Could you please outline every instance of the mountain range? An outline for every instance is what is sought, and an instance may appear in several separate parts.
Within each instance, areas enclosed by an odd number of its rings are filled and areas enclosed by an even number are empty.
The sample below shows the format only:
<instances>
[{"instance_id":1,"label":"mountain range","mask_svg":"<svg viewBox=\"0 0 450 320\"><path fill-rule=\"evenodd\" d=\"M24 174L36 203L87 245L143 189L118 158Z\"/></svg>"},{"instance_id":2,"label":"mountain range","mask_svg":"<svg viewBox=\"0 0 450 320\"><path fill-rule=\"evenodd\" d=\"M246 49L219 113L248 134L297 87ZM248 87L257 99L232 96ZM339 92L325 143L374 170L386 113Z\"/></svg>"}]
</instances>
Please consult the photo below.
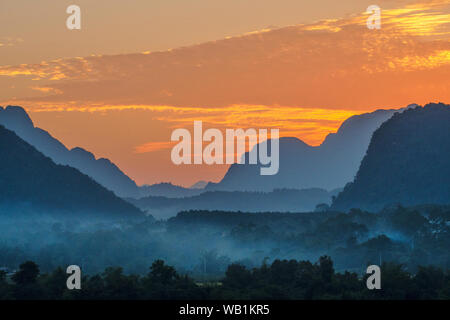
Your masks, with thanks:
<instances>
[{"instance_id":1,"label":"mountain range","mask_svg":"<svg viewBox=\"0 0 450 320\"><path fill-rule=\"evenodd\" d=\"M381 125L379 129L374 132L366 155L362 161L354 181L346 185L344 189L333 202L332 209L341 210L347 210L353 208L359 208L371 211L377 211L386 206L400 204L406 206L422 204L450 204L450 105L430 103L424 107L418 107L395 114L392 118Z\"/></svg>"},{"instance_id":2,"label":"mountain range","mask_svg":"<svg viewBox=\"0 0 450 320\"><path fill-rule=\"evenodd\" d=\"M279 138L280 166L278 174L271 176L260 176L260 164L243 164L233 164L219 183L209 183L205 189L211 191L271 191L278 188L291 188L295 189L318 188L329 190L343 187L347 183L352 181L367 150L373 132L384 122L390 118L393 114L402 110L387 110L381 109L374 112L353 116L344 121L337 132L329 134L320 146L311 146L296 138L290 137ZM255 147L266 147L267 141ZM248 153L243 155L248 159ZM415 106L411 104L408 108Z\"/></svg>"},{"instance_id":3,"label":"mountain range","mask_svg":"<svg viewBox=\"0 0 450 320\"><path fill-rule=\"evenodd\" d=\"M96 159L93 154L81 148L68 149L47 132L35 126L23 108L11 106L0 108L0 124L5 126L2 130L4 149L2 162L3 201L20 201L20 194L11 190L26 190L25 185L30 184L30 189L23 196L24 201L33 200L32 187L38 188L35 178L39 178L44 187L56 192L56 182L47 187L39 174L41 164L49 175L65 186L81 179L72 177L68 170L74 170L84 177L83 173L93 179L81 181L98 194L98 198L113 203L109 190L131 202L141 209L172 214L185 209L249 211L312 211L318 203L330 204L332 195L337 197L332 204L332 210L346 210L353 208L377 211L390 204L416 205L425 203L448 204L450 197L450 176L448 164L450 157L449 106L441 103L422 106L411 105L404 109L380 110L351 117L344 121L336 133L329 134L320 146L313 147L296 138L290 137L280 138L280 170L276 176L260 176L260 165L232 165L220 183L199 183L190 188L185 188L168 183L139 186L108 159ZM8 149L22 143L28 144L28 158L40 160L28 165L23 158L24 173L8 156ZM64 194L55 200L55 207L62 206L68 194ZM36 190L36 197L49 205L51 201ZM55 162L54 173L50 173L50 165L42 158ZM80 205L92 206L88 197ZM17 182L7 190L8 180ZM336 189L343 186L347 187L338 195ZM19 186L19 176L24 180L24 186ZM62 177L68 177L74 181L64 182ZM126 208L126 202L116 206ZM12 155L19 151L11 149ZM36 172L28 171L32 166ZM74 201L70 206L77 206Z\"/></svg>"},{"instance_id":4,"label":"mountain range","mask_svg":"<svg viewBox=\"0 0 450 320\"><path fill-rule=\"evenodd\" d=\"M15 210L9 209L22 206L33 209L33 211L42 211L48 213L55 212L59 214L63 211L72 214L94 213L96 217L102 216L127 218L144 216L141 211L102 186L86 175L74 168L68 166L55 164L50 158L45 156L13 132L0 125L0 211L7 214L16 214Z\"/></svg>"},{"instance_id":5,"label":"mountain range","mask_svg":"<svg viewBox=\"0 0 450 320\"><path fill-rule=\"evenodd\" d=\"M332 197L338 194L341 189L334 190L330 192L322 189L306 189L302 190L288 189L277 189L271 192L250 192L236 191L232 192L224 191L209 191L193 196L181 198L171 198L160 196L151 196L139 199L129 199L127 200L139 208L152 214L153 217L166 219L176 215L178 212L188 210L216 210L231 211L254 212L307 212L314 211L318 204L326 205L331 204Z\"/></svg>"},{"instance_id":6,"label":"mountain range","mask_svg":"<svg viewBox=\"0 0 450 320\"><path fill-rule=\"evenodd\" d=\"M144 185L139 187L140 193L143 197L159 197L176 198L189 197L201 194L204 190L200 187L190 188L186 188L179 186L175 185L171 183L163 182L165 183L161 183L150 185Z\"/></svg>"},{"instance_id":7,"label":"mountain range","mask_svg":"<svg viewBox=\"0 0 450 320\"><path fill-rule=\"evenodd\" d=\"M68 165L79 170L119 196L122 197L139 197L139 189L135 182L125 174L113 163L109 160L104 158L96 159L94 155L80 147L76 147L70 150L63 144L52 136L46 131L39 128L35 127L27 112L21 107L17 106L7 106L6 108L0 107L0 124L6 128L15 132L19 137L33 146L39 151L53 160L56 164Z\"/></svg>"}]
</instances>

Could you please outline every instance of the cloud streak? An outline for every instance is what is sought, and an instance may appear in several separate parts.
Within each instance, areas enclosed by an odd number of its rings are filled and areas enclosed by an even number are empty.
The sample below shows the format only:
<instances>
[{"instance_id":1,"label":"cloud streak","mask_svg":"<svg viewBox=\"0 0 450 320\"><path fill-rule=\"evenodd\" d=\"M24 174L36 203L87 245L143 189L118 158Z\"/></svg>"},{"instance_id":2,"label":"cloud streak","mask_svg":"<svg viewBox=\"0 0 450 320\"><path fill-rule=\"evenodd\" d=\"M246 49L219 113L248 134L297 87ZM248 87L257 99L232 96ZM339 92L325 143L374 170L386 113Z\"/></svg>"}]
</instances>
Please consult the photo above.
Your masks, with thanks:
<instances>
[{"instance_id":1,"label":"cloud streak","mask_svg":"<svg viewBox=\"0 0 450 320\"><path fill-rule=\"evenodd\" d=\"M93 113L141 111L145 112L147 121L163 122L168 129L183 128L191 128L195 120L202 120L205 126L222 129L229 128L258 128L262 126L266 128L280 128L280 136L295 136L313 145L320 144L327 134L335 131L343 121L359 112L352 110L333 109L290 107L280 106L276 109L272 106L256 105L234 105L221 108L209 107L186 107L164 106L130 105L96 106L68 106L64 104L58 106L53 105L46 107L33 108L33 113L75 112L88 112ZM151 152L169 148L170 143L166 144L162 142L140 144L134 151L138 153Z\"/></svg>"},{"instance_id":2,"label":"cloud streak","mask_svg":"<svg viewBox=\"0 0 450 320\"><path fill-rule=\"evenodd\" d=\"M224 107L237 104L284 106L296 106L363 109L376 105L401 105L414 101L422 102L430 97L449 98L447 90L443 91L440 85L444 74L449 72L450 32L450 13L445 11L442 2L432 2L425 4L417 4L398 9L383 11L383 28L378 31L369 30L364 26L367 15L363 14L346 19L325 20L314 24L288 27L274 30L268 30L199 45L161 52L106 56L94 56L55 60L38 64L0 67L0 75L12 77L22 76L33 79L33 87L41 91L39 96L21 98L34 104L44 103L48 104L73 102L77 105L167 105L181 107ZM411 77L422 77L426 85L419 84Z\"/></svg>"}]
</instances>

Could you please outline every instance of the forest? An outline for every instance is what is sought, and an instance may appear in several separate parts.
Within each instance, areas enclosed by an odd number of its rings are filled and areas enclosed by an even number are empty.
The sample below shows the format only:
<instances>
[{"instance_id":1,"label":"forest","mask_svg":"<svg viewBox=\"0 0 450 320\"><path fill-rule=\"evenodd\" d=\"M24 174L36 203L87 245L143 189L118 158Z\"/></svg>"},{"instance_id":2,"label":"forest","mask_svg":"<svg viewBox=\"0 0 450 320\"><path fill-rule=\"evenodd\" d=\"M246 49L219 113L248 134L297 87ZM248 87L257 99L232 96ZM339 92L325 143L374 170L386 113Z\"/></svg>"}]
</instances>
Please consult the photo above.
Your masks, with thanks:
<instances>
[{"instance_id":1,"label":"forest","mask_svg":"<svg viewBox=\"0 0 450 320\"><path fill-rule=\"evenodd\" d=\"M83 216L57 219L29 212L24 207L21 213L11 217L0 210L0 230L2 237L0 244L0 269L12 275L24 261L34 261L43 273L51 273L59 267L64 268L70 265L79 265L85 276L99 274L109 267L121 267L125 274L145 275L154 261L163 260L180 274L186 275L198 282L221 281L230 265L239 264L250 270L271 264L277 260L316 261L325 255L331 257L337 273L353 272L360 277L364 275L368 264L394 263L402 265L405 271L415 275L422 266L433 266L447 271L450 267L450 223L449 206L424 205L412 207L392 206L375 213L354 209L348 212L326 211L320 205L317 211L306 213L252 213L213 211L185 211L166 221L156 220L150 217L140 220L124 220L90 219L88 223Z\"/></svg>"},{"instance_id":2,"label":"forest","mask_svg":"<svg viewBox=\"0 0 450 320\"><path fill-rule=\"evenodd\" d=\"M0 271L0 300L37 300L42 299L61 300L174 300L199 300L248 300L252 299L265 300L289 300L293 299L300 300L405 300L450 299L450 270L433 267L419 267L415 275L406 271L402 265L393 263L383 263L381 267L382 273L382 288L378 290L368 290L366 286L367 275L362 277L352 272L336 273L331 258L323 255L315 264L308 261L284 260L276 260L269 264L264 263L258 268L249 269L237 262L228 266L224 276L217 282L199 282L186 275L179 274L172 266L167 265L161 260L155 260L145 275L125 274L121 267L108 267L102 273L83 277L81 290L68 290L66 286L67 273L60 267L49 273L40 273L39 266L30 260L22 264L19 269L8 279L4 271Z\"/></svg>"}]
</instances>

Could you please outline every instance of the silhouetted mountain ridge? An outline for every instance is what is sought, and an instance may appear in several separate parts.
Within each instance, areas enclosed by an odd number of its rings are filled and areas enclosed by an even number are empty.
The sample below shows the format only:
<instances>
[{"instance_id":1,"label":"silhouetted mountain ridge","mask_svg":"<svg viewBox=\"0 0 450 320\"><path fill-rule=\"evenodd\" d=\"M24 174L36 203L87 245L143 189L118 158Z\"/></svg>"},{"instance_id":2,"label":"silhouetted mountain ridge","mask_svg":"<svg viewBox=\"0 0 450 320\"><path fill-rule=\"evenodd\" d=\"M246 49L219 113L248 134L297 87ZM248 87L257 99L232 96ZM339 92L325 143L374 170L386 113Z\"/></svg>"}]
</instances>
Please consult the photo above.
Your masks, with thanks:
<instances>
[{"instance_id":1,"label":"silhouetted mountain ridge","mask_svg":"<svg viewBox=\"0 0 450 320\"><path fill-rule=\"evenodd\" d=\"M152 197L150 196L156 197L160 196L170 198L178 198L189 197L201 194L204 190L200 188L186 188L172 184L173 183L163 182L164 183L159 183L151 185L144 185L139 187L140 191L141 197Z\"/></svg>"},{"instance_id":2,"label":"silhouetted mountain ridge","mask_svg":"<svg viewBox=\"0 0 450 320\"><path fill-rule=\"evenodd\" d=\"M93 180L72 167L55 164L52 160L21 139L13 132L0 125L0 183L0 202L4 207L27 204L38 210L62 212L93 213L98 216L133 217L143 216L142 212Z\"/></svg>"},{"instance_id":3,"label":"silhouetted mountain ridge","mask_svg":"<svg viewBox=\"0 0 450 320\"><path fill-rule=\"evenodd\" d=\"M207 186L208 182L206 181L200 180L202 181L199 181L190 186L189 189L203 189Z\"/></svg>"},{"instance_id":4,"label":"silhouetted mountain ridge","mask_svg":"<svg viewBox=\"0 0 450 320\"><path fill-rule=\"evenodd\" d=\"M333 208L339 210L347 210L351 208L360 208L373 211L377 211L387 205L400 204L407 206L422 204L450 204L450 105L432 103L425 106L407 110L402 113L397 113L389 120L382 124L380 128L373 134L367 153L362 162L354 181L348 184L333 203Z\"/></svg>"},{"instance_id":5,"label":"silhouetted mountain ridge","mask_svg":"<svg viewBox=\"0 0 450 320\"><path fill-rule=\"evenodd\" d=\"M139 190L135 182L126 175L113 163L107 159L102 158L98 159L91 153L79 147L76 147L70 150L64 146L61 142L54 138L46 131L36 127L27 113L22 107L14 106L7 106L6 108L0 107L0 124L13 131L21 138L30 144L57 163L73 167L88 175L108 189L123 197L139 197Z\"/></svg>"},{"instance_id":6,"label":"silhouetted mountain ridge","mask_svg":"<svg viewBox=\"0 0 450 320\"><path fill-rule=\"evenodd\" d=\"M310 146L299 139L292 137L281 137L279 142L280 150L280 168L278 174L271 176L260 176L260 165L241 164L233 164L220 183L209 183L205 190L240 191L269 191L279 188L291 188L295 189L318 188L329 190L343 187L347 183L353 180L370 141L372 134L382 123L390 118L397 110L385 110L381 109L374 112L353 116L344 121L337 132L329 134L321 145L316 147ZM268 142L264 142L254 148L265 147Z\"/></svg>"}]
</instances>

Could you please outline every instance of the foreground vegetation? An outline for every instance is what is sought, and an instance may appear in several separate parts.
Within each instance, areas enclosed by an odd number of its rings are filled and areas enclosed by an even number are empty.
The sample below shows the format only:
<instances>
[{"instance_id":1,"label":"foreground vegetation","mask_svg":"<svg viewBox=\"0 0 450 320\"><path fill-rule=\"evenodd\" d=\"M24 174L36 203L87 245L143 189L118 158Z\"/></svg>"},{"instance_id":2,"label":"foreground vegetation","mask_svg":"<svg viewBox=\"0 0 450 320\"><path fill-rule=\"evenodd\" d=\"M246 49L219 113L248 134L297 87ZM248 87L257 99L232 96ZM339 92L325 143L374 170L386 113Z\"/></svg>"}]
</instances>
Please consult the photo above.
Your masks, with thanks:
<instances>
[{"instance_id":1,"label":"foreground vegetation","mask_svg":"<svg viewBox=\"0 0 450 320\"><path fill-rule=\"evenodd\" d=\"M400 264L386 263L382 264L382 290L368 290L366 286L367 275L360 277L355 273L336 273L331 258L323 256L314 264L308 261L284 260L276 260L270 265L264 264L258 268L248 269L240 264L230 264L221 282L209 283L198 283L188 276L178 274L174 268L165 264L161 259L153 263L147 275L124 274L122 268L108 268L101 274L82 277L82 288L78 290L67 290L66 281L68 276L61 267L48 274L40 274L39 267L33 262L29 261L21 264L20 269L11 276L7 276L5 272L0 271L0 299L22 300L27 299L62 299L75 300L108 299L133 300L144 299L159 300L174 299L178 300L191 299L321 299L356 299L360 300L387 299L450 299L450 270L445 271L436 267L419 267L416 274L409 274Z\"/></svg>"}]
</instances>

